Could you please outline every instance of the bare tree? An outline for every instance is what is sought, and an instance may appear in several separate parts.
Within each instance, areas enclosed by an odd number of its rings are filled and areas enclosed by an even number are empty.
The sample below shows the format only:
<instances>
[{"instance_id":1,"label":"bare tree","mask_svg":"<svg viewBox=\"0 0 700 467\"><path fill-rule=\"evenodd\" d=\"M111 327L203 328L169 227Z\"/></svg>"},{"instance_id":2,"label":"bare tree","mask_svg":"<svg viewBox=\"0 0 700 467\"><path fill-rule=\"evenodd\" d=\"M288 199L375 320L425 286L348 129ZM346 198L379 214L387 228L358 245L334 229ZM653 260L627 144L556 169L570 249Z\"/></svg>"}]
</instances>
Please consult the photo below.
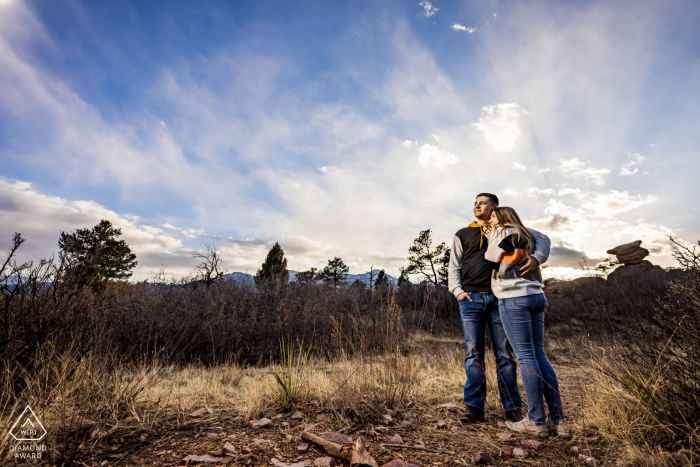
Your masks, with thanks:
<instances>
[{"instance_id":1,"label":"bare tree","mask_svg":"<svg viewBox=\"0 0 700 467\"><path fill-rule=\"evenodd\" d=\"M200 260L199 264L195 266L195 276L198 281L208 285L213 283L228 272L223 267L223 260L217 244L206 244L205 247L207 251L205 252L197 252L193 254L194 258Z\"/></svg>"}]
</instances>

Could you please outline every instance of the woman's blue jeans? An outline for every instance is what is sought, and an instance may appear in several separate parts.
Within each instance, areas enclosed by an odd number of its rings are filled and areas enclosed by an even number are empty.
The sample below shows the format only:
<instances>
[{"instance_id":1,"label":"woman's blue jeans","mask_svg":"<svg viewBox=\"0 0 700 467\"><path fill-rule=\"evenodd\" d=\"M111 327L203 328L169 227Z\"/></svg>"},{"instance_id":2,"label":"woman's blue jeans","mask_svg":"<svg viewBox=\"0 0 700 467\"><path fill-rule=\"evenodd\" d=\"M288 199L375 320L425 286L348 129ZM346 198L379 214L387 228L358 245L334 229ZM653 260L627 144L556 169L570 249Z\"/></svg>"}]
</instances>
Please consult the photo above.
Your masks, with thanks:
<instances>
[{"instance_id":1,"label":"woman's blue jeans","mask_svg":"<svg viewBox=\"0 0 700 467\"><path fill-rule=\"evenodd\" d=\"M544 293L513 298L499 299L499 313L505 332L515 352L520 364L521 375L526 394L528 406L528 418L536 425L542 425L546 423L544 403L546 401L551 419L555 422L564 420L558 382L555 372L544 351L544 318L547 302Z\"/></svg>"}]
</instances>

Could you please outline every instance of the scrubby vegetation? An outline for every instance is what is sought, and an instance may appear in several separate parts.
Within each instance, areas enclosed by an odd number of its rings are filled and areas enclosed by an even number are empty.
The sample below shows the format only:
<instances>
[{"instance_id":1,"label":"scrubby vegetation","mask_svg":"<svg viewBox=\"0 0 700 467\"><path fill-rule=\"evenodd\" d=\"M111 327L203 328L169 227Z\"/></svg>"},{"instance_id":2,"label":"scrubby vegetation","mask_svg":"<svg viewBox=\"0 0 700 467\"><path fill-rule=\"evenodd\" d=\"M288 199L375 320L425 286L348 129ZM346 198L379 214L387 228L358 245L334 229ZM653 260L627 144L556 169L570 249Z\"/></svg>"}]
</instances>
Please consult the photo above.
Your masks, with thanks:
<instances>
[{"instance_id":1,"label":"scrubby vegetation","mask_svg":"<svg viewBox=\"0 0 700 467\"><path fill-rule=\"evenodd\" d=\"M371 288L310 280L291 282L271 276L258 288L249 283L227 280L133 283L108 280L98 288L83 284L73 273L76 260L65 254L36 264L16 264L12 256L22 243L20 235L0 274L0 366L0 394L4 420L12 422L28 402L49 426L52 462L58 465L81 459L104 459L99 446L107 441L148 445L147 435L174 425L193 430L189 421L172 407L231 405L248 419L276 410L287 410L314 400L351 423L373 423L380 406L403 409L408 404L432 404L449 400L459 404L463 379L461 331L457 302L443 286L403 282L397 287L384 281ZM700 267L696 249L680 249L676 256L682 268L672 273L620 268L606 280L594 277L552 284L546 289L550 307L547 315L548 351L576 374L562 385L575 393L576 403L568 406L578 442L608 447L618 464L654 464L653 451L684 450L697 463L700 410ZM490 393L488 407L499 410L493 361L488 361ZM6 429L1 442L4 456L10 439Z\"/></svg>"}]
</instances>

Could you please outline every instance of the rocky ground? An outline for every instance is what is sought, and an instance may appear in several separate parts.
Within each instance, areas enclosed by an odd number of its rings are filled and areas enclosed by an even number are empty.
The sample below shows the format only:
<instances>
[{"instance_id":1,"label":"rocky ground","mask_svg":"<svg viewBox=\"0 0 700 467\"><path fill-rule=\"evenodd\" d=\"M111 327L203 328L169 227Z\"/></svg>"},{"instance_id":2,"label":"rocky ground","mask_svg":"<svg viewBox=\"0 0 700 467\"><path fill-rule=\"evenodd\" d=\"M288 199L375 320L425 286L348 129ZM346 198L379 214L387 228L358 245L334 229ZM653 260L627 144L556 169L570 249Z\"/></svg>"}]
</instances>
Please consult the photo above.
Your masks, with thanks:
<instances>
[{"instance_id":1,"label":"rocky ground","mask_svg":"<svg viewBox=\"0 0 700 467\"><path fill-rule=\"evenodd\" d=\"M593 438L585 438L578 433L572 440L554 436L544 440L533 440L508 431L504 424L503 413L487 413L486 422L479 424L463 424L458 419L463 407L451 403L424 405L408 402L403 410L398 411L382 408L364 414L356 419L347 418L314 402L286 413L269 412L260 420L245 421L243 409L223 406L201 407L174 407L170 420L163 421L162 430L134 432L123 438L103 438L90 457L81 459L81 465L110 466L242 465L275 466L350 465L342 461L333 461L321 447L301 439L301 433L306 431L339 443L352 442L361 436L379 466L494 465L581 465L607 463L613 451ZM556 366L562 384L567 413L577 413L582 387L581 373L569 364L561 363ZM427 450L406 447L423 447ZM594 452L582 452L587 448Z\"/></svg>"}]
</instances>

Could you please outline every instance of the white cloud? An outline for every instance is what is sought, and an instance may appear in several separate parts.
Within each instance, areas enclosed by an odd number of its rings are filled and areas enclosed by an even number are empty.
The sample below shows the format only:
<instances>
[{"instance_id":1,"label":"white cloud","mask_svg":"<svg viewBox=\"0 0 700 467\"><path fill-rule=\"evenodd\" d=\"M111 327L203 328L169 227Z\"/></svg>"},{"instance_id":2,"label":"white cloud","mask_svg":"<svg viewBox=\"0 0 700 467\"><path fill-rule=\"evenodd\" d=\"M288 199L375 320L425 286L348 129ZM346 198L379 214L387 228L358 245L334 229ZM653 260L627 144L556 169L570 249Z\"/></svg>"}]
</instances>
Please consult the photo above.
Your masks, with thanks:
<instances>
[{"instance_id":1,"label":"white cloud","mask_svg":"<svg viewBox=\"0 0 700 467\"><path fill-rule=\"evenodd\" d=\"M573 158L568 160L560 159L560 165L559 170L572 176L578 178L592 179L595 184L600 185L604 184L603 176L610 173L610 169L585 167L585 163L576 158Z\"/></svg>"},{"instance_id":2,"label":"white cloud","mask_svg":"<svg viewBox=\"0 0 700 467\"><path fill-rule=\"evenodd\" d=\"M431 136L438 142L439 142L441 138L440 137L440 136L433 133L431 133Z\"/></svg>"},{"instance_id":3,"label":"white cloud","mask_svg":"<svg viewBox=\"0 0 700 467\"><path fill-rule=\"evenodd\" d=\"M624 176L632 176L638 172L638 168L631 169L633 166L641 163L645 158L645 157L637 153L631 155L633 160L630 162L621 166L620 174Z\"/></svg>"},{"instance_id":4,"label":"white cloud","mask_svg":"<svg viewBox=\"0 0 700 467\"><path fill-rule=\"evenodd\" d=\"M536 196L540 194L549 195L555 194L555 190L551 188L541 189L540 189L536 187L531 187L527 189L526 188L525 193L529 196Z\"/></svg>"},{"instance_id":5,"label":"white cloud","mask_svg":"<svg viewBox=\"0 0 700 467\"><path fill-rule=\"evenodd\" d=\"M476 28L471 28L455 23L450 27L456 31L465 31L471 34L476 31Z\"/></svg>"},{"instance_id":6,"label":"white cloud","mask_svg":"<svg viewBox=\"0 0 700 467\"><path fill-rule=\"evenodd\" d=\"M424 0L419 3L419 5L423 7L424 11L424 13L423 11L424 16L428 18L433 16L439 9L440 8L434 7L428 0Z\"/></svg>"},{"instance_id":7,"label":"white cloud","mask_svg":"<svg viewBox=\"0 0 700 467\"><path fill-rule=\"evenodd\" d=\"M493 13L493 17L496 18L497 18L497 14L495 13Z\"/></svg>"},{"instance_id":8,"label":"white cloud","mask_svg":"<svg viewBox=\"0 0 700 467\"><path fill-rule=\"evenodd\" d=\"M563 188L558 191L558 196L563 196L571 194L577 195L581 193L581 190L577 188Z\"/></svg>"},{"instance_id":9,"label":"white cloud","mask_svg":"<svg viewBox=\"0 0 700 467\"><path fill-rule=\"evenodd\" d=\"M527 167L526 166L519 163L515 162L513 166L514 169L522 171L526 171L527 169Z\"/></svg>"},{"instance_id":10,"label":"white cloud","mask_svg":"<svg viewBox=\"0 0 700 467\"><path fill-rule=\"evenodd\" d=\"M541 168L535 167L532 169L536 171L534 172L537 174L542 174L550 171L552 169L548 168Z\"/></svg>"},{"instance_id":11,"label":"white cloud","mask_svg":"<svg viewBox=\"0 0 700 467\"><path fill-rule=\"evenodd\" d=\"M520 106L516 103L501 103L483 107L479 118L479 122L472 124L476 129L480 131L496 152L511 152L515 146L516 141L520 138L521 132L518 126L518 119L520 115Z\"/></svg>"},{"instance_id":12,"label":"white cloud","mask_svg":"<svg viewBox=\"0 0 700 467\"><path fill-rule=\"evenodd\" d=\"M648 143L650 147L654 147L657 146L657 143Z\"/></svg>"},{"instance_id":13,"label":"white cloud","mask_svg":"<svg viewBox=\"0 0 700 467\"><path fill-rule=\"evenodd\" d=\"M503 190L503 194L510 196L516 197L520 194L517 191L517 190L511 188L507 188Z\"/></svg>"},{"instance_id":14,"label":"white cloud","mask_svg":"<svg viewBox=\"0 0 700 467\"><path fill-rule=\"evenodd\" d=\"M324 166L316 168L321 172L324 173L328 173L332 171L332 170L336 168L335 166Z\"/></svg>"},{"instance_id":15,"label":"white cloud","mask_svg":"<svg viewBox=\"0 0 700 467\"><path fill-rule=\"evenodd\" d=\"M582 208L595 212L599 216L607 217L632 210L657 201L658 197L651 195L646 196L638 195L631 195L627 192L622 192L614 190L610 190L610 192L598 194L592 197L587 197L583 203Z\"/></svg>"},{"instance_id":16,"label":"white cloud","mask_svg":"<svg viewBox=\"0 0 700 467\"><path fill-rule=\"evenodd\" d=\"M438 169L442 169L449 165L453 165L457 163L459 159L453 154L449 152L432 145L424 144L419 151L419 161L422 166L432 166Z\"/></svg>"},{"instance_id":17,"label":"white cloud","mask_svg":"<svg viewBox=\"0 0 700 467\"><path fill-rule=\"evenodd\" d=\"M415 142L410 140L406 140L404 141L403 141L402 145L407 148L411 148L414 144L418 144Z\"/></svg>"}]
</instances>

